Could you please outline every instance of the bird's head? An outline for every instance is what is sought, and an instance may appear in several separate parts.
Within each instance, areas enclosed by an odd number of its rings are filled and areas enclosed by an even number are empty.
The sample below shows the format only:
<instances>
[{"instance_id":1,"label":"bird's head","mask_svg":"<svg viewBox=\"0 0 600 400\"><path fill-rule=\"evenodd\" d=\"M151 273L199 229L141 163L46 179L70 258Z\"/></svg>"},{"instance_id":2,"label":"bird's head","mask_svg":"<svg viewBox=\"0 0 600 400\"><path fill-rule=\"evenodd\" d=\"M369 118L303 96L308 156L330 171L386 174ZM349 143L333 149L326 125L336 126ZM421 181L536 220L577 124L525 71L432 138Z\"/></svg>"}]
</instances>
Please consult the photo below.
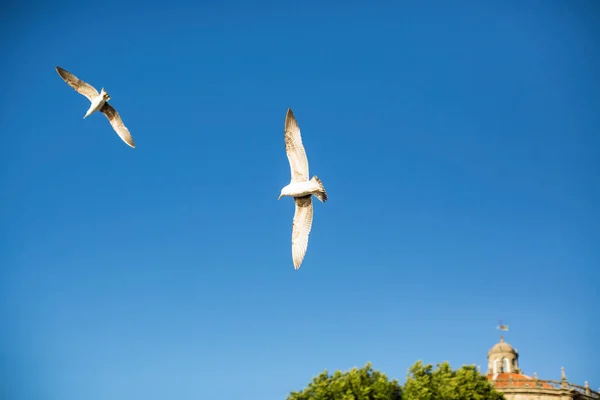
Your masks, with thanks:
<instances>
[{"instance_id":1,"label":"bird's head","mask_svg":"<svg viewBox=\"0 0 600 400\"><path fill-rule=\"evenodd\" d=\"M286 186L281 189L281 191L278 200L279 200L284 196L289 195L289 191L288 187L289 185Z\"/></svg>"},{"instance_id":2,"label":"bird's head","mask_svg":"<svg viewBox=\"0 0 600 400\"><path fill-rule=\"evenodd\" d=\"M110 95L106 92L104 88L102 88L100 93L103 97L104 101L109 101L110 99Z\"/></svg>"}]
</instances>

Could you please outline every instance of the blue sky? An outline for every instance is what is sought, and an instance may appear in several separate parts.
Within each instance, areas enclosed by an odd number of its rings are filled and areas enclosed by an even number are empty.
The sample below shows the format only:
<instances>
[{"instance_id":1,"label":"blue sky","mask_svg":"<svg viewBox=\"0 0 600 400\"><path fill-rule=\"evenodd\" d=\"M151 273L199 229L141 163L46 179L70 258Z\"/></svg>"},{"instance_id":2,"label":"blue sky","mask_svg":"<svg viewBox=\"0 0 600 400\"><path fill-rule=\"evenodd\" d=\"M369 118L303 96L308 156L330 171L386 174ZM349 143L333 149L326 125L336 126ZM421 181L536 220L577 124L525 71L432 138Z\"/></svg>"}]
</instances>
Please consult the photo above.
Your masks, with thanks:
<instances>
[{"instance_id":1,"label":"blue sky","mask_svg":"<svg viewBox=\"0 0 600 400\"><path fill-rule=\"evenodd\" d=\"M3 88L0 116L1 229L0 234L0 380L15 399L281 399L325 369L347 369L373 361L374 367L402 381L414 361L480 364L486 370L486 354L500 336L495 327L500 319L512 326L505 339L520 350L522 369L546 379L558 379L563 365L570 381L600 388L598 294L600 99L600 7L593 1L531 1L525 2L355 2L292 2L146 3L140 6L83 2L9 6L0 18ZM300 270L293 270L291 251L292 198L276 199L290 177L282 135L286 108L295 110L313 174L320 176L330 197L326 204L317 202L307 255ZM101 114L82 119L90 103L67 86L53 69L58 65L99 88L104 87L136 141L136 150L124 145Z\"/></svg>"}]
</instances>

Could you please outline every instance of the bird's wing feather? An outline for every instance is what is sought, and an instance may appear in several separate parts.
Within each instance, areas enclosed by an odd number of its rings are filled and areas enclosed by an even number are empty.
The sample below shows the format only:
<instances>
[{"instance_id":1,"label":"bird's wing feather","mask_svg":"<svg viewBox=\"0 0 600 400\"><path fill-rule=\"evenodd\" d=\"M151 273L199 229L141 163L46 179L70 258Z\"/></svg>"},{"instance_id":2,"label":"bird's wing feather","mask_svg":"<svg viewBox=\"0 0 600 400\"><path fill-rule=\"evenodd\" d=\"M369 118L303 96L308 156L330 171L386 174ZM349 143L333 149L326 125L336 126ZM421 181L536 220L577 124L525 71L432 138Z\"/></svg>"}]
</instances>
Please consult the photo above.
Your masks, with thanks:
<instances>
[{"instance_id":1,"label":"bird's wing feather","mask_svg":"<svg viewBox=\"0 0 600 400\"><path fill-rule=\"evenodd\" d=\"M291 172L291 181L309 181L309 169L308 162L305 150L303 146L300 129L291 109L288 109L285 122L285 139L286 151L290 166Z\"/></svg>"},{"instance_id":2,"label":"bird's wing feather","mask_svg":"<svg viewBox=\"0 0 600 400\"><path fill-rule=\"evenodd\" d=\"M129 131L123 123L120 116L116 110L109 104L106 102L100 110L108 119L110 123L113 128L123 141L131 147L135 148L134 141Z\"/></svg>"},{"instance_id":3,"label":"bird's wing feather","mask_svg":"<svg viewBox=\"0 0 600 400\"><path fill-rule=\"evenodd\" d=\"M56 69L58 73L65 82L75 90L86 97L91 101L95 97L99 95L99 93L94 87L87 83L77 78L76 76L60 67L57 66Z\"/></svg>"},{"instance_id":4,"label":"bird's wing feather","mask_svg":"<svg viewBox=\"0 0 600 400\"><path fill-rule=\"evenodd\" d=\"M293 221L292 238L292 252L294 268L296 269L300 268L300 266L306 253L308 244L308 240L312 225L313 217L312 195L301 197L295 197L295 213Z\"/></svg>"}]
</instances>

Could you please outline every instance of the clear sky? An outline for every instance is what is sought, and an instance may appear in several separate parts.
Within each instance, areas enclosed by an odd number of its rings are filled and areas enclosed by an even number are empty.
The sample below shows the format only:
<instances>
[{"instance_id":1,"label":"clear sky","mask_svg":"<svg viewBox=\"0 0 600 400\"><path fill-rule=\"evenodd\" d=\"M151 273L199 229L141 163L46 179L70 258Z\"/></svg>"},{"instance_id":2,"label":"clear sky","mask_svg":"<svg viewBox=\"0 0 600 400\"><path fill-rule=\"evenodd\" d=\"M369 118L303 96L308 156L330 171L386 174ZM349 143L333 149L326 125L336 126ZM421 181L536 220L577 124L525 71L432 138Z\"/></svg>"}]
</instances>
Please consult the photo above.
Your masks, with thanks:
<instances>
[{"instance_id":1,"label":"clear sky","mask_svg":"<svg viewBox=\"0 0 600 400\"><path fill-rule=\"evenodd\" d=\"M275 400L303 387L322 370L348 369L372 361L374 367L403 382L414 361L480 364L485 373L487 351L499 339L498 319L511 325L505 339L521 351L521 368L544 379L558 379L563 365L571 382L600 387L599 348L600 138L600 7L596 1L530 1L282 2L146 3L139 5L93 2L5 5L0 19L2 90L0 118L1 229L0 236L0 388L18 399L104 400L109 399L226 399ZM276 199L291 177L282 135L286 108L295 110L312 171L322 179L329 195L328 203L316 202L308 251L300 270L294 271L291 255L292 198ZM119 139L102 113L83 119L90 102L66 85L54 70L57 64L109 94L138 145L132 150Z\"/></svg>"}]
</instances>

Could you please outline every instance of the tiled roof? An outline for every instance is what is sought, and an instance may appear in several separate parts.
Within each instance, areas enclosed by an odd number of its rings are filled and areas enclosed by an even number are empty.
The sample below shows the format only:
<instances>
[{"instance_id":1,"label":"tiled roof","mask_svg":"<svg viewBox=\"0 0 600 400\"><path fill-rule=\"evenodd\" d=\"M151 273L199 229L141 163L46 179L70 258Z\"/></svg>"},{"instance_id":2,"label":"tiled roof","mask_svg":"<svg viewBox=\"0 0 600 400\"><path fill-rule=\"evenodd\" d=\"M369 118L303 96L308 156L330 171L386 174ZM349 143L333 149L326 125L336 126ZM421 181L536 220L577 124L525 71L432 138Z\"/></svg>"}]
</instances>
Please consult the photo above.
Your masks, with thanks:
<instances>
[{"instance_id":1,"label":"tiled roof","mask_svg":"<svg viewBox=\"0 0 600 400\"><path fill-rule=\"evenodd\" d=\"M526 375L515 373L501 373L497 374L490 374L487 376L488 380L493 381L496 388L532 388L536 387L534 378L530 377ZM553 389L553 386L545 382L538 381L538 387L549 389ZM512 378L512 383L508 380Z\"/></svg>"}]
</instances>

